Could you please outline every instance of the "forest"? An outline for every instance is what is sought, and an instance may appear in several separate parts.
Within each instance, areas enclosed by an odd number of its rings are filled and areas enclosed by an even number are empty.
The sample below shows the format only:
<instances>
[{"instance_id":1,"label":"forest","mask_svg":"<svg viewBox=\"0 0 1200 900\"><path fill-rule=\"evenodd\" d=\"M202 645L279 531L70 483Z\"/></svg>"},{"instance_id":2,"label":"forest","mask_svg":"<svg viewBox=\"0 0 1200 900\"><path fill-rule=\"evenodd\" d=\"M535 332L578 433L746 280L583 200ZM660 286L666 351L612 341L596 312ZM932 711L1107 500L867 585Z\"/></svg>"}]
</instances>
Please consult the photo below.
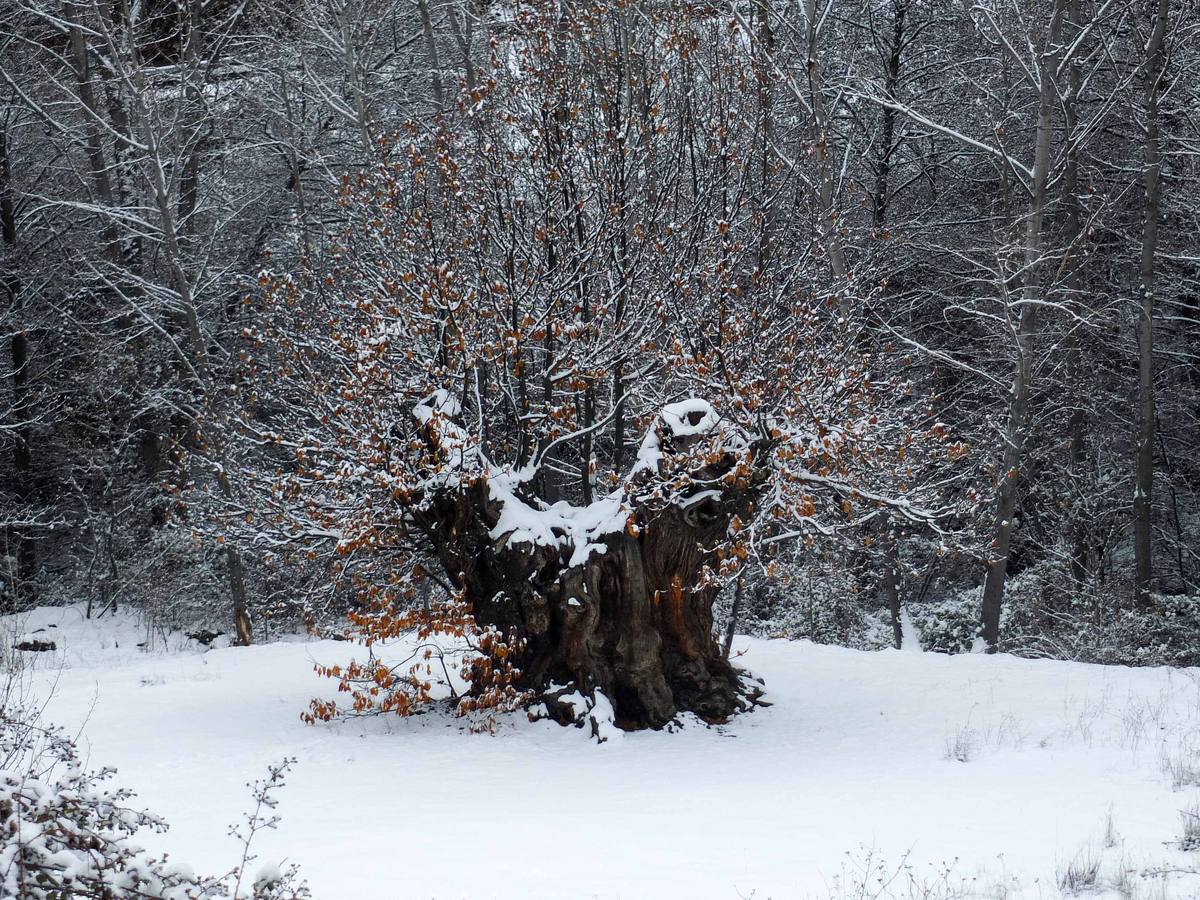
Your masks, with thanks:
<instances>
[{"instance_id":1,"label":"forest","mask_svg":"<svg viewBox=\"0 0 1200 900\"><path fill-rule=\"evenodd\" d=\"M295 715L316 730L384 714L446 714L492 735L513 717L583 726L599 742L695 720L715 729L774 712L780 701L737 641L794 641L808 652L911 650L996 658L1017 673L1028 659L1191 671L1200 658L1200 8L1181 0L0 0L0 613L17 623L69 608L91 629L136 622L148 646L186 640L198 652L267 652L280 641L334 641L353 653L321 656ZM23 624L3 651L17 661L62 648Z\"/></svg>"}]
</instances>

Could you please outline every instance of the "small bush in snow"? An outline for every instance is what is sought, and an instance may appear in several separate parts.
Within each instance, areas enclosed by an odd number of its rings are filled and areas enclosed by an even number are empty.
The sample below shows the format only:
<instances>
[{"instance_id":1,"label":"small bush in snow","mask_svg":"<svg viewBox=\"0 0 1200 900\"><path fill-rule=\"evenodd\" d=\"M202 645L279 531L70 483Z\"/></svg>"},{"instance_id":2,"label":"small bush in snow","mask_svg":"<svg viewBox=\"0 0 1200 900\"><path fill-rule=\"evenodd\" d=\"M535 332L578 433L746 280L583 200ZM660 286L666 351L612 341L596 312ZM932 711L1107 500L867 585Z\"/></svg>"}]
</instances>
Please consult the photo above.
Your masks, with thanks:
<instances>
[{"instance_id":1,"label":"small bush in snow","mask_svg":"<svg viewBox=\"0 0 1200 900\"><path fill-rule=\"evenodd\" d=\"M957 592L941 600L910 606L908 610L920 638L922 647L931 651L947 653L968 652L979 633L979 611L981 603L981 589L971 589Z\"/></svg>"},{"instance_id":2,"label":"small bush in snow","mask_svg":"<svg viewBox=\"0 0 1200 900\"><path fill-rule=\"evenodd\" d=\"M1073 587L1070 575L1059 562L1045 561L1009 578L1005 591L1005 615L1002 623L1001 649L1021 655L1088 662L1140 666L1200 666L1200 596L1193 594L1155 594L1149 607L1141 610L1131 605L1132 588L1121 580L1085 591ZM966 592L978 603L980 591Z\"/></svg>"},{"instance_id":3,"label":"small bush in snow","mask_svg":"<svg viewBox=\"0 0 1200 900\"><path fill-rule=\"evenodd\" d=\"M979 735L973 728L968 725L959 727L953 735L947 737L946 742L945 759L966 763L974 759L977 753L979 742Z\"/></svg>"},{"instance_id":4,"label":"small bush in snow","mask_svg":"<svg viewBox=\"0 0 1200 900\"><path fill-rule=\"evenodd\" d=\"M8 702L0 703L0 896L36 900L125 900L201 900L234 896L240 900L302 900L311 896L293 868L286 871L271 870L243 889L245 867L252 859L248 842L261 827L274 827L275 820L264 821L258 813L264 803L259 793L251 830L244 836L242 864L223 877L198 877L187 867L149 853L132 840L140 830L166 832L168 825L158 817L130 806L132 791L112 785L113 769L84 770L75 744L62 729L38 723L36 711Z\"/></svg>"},{"instance_id":5,"label":"small bush in snow","mask_svg":"<svg viewBox=\"0 0 1200 900\"><path fill-rule=\"evenodd\" d=\"M74 745L62 731L29 724L21 718L7 715L0 725L0 751L7 764L0 772L0 895L34 899L139 897L178 900L219 895L182 867L151 856L130 840L141 829L164 831L167 826L161 819L129 807L131 792L110 785L113 770L84 771Z\"/></svg>"},{"instance_id":6,"label":"small bush in snow","mask_svg":"<svg viewBox=\"0 0 1200 900\"><path fill-rule=\"evenodd\" d=\"M891 643L891 626L878 621L865 611L856 592L853 580L845 571L836 569L828 571L797 571L782 578L749 578L739 613L738 628L748 633L765 637L810 640L816 643L851 647L857 649L878 649ZM728 621L733 590L726 590L715 610L715 621Z\"/></svg>"},{"instance_id":7,"label":"small bush in snow","mask_svg":"<svg viewBox=\"0 0 1200 900\"><path fill-rule=\"evenodd\" d=\"M971 880L955 873L953 863L924 867L927 871L923 872L910 862L908 851L901 856L898 863L889 863L876 848L860 846L856 852L847 851L842 862L840 873L833 877L829 894L830 900L945 900L957 900L972 895Z\"/></svg>"},{"instance_id":8,"label":"small bush in snow","mask_svg":"<svg viewBox=\"0 0 1200 900\"><path fill-rule=\"evenodd\" d=\"M1194 786L1200 786L1200 754L1190 742L1186 741L1172 750L1165 750L1159 761L1163 772L1170 780L1173 790L1180 790L1185 787Z\"/></svg>"},{"instance_id":9,"label":"small bush in snow","mask_svg":"<svg viewBox=\"0 0 1200 900\"><path fill-rule=\"evenodd\" d=\"M1102 842L1104 849L1112 849L1118 847L1121 842L1121 838L1115 826L1112 807L1110 806L1105 819Z\"/></svg>"},{"instance_id":10,"label":"small bush in snow","mask_svg":"<svg viewBox=\"0 0 1200 900\"><path fill-rule=\"evenodd\" d=\"M1061 562L1047 560L1010 575L1006 583L998 649L1024 656L1139 666L1200 666L1200 594L1153 595L1150 608L1143 610L1132 607L1130 586L1116 580L1102 589L1075 590L1069 573ZM847 571L828 570L822 565L800 561L800 570L788 573L786 579L761 579L746 594L737 626L756 636L798 638L859 649L877 649L893 645L890 612ZM952 588L925 598L906 598L905 606L924 650L954 654L971 651L978 637L982 590L981 586ZM717 614L724 619L728 614L728 598Z\"/></svg>"},{"instance_id":11,"label":"small bush in snow","mask_svg":"<svg viewBox=\"0 0 1200 900\"><path fill-rule=\"evenodd\" d=\"M1075 895L1095 891L1099 886L1101 862L1100 857L1089 848L1084 848L1068 862L1060 866L1057 875L1057 886L1064 895Z\"/></svg>"}]
</instances>

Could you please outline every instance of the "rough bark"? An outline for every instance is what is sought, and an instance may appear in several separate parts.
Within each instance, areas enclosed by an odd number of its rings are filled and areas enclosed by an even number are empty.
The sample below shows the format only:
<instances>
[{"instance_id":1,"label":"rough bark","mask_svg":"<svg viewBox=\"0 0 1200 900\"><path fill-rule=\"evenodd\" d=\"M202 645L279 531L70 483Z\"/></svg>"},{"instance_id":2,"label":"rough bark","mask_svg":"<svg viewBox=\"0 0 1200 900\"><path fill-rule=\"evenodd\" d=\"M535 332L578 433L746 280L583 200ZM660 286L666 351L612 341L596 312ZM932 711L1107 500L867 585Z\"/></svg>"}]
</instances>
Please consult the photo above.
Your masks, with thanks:
<instances>
[{"instance_id":1,"label":"rough bark","mask_svg":"<svg viewBox=\"0 0 1200 900\"><path fill-rule=\"evenodd\" d=\"M524 687L541 692L553 683L585 691L602 690L613 704L618 725L625 728L659 727L684 710L710 721L722 721L748 705L737 671L726 659L713 633L713 604L718 586L694 587L709 556L705 548L718 538L720 517L705 525L676 507L635 513L638 527L604 537L604 553L593 552L582 565L568 566L571 549L507 543L505 536L489 537L499 515L484 484L440 502L432 532L443 566L460 583L479 623L495 626L525 643L520 665Z\"/></svg>"}]
</instances>

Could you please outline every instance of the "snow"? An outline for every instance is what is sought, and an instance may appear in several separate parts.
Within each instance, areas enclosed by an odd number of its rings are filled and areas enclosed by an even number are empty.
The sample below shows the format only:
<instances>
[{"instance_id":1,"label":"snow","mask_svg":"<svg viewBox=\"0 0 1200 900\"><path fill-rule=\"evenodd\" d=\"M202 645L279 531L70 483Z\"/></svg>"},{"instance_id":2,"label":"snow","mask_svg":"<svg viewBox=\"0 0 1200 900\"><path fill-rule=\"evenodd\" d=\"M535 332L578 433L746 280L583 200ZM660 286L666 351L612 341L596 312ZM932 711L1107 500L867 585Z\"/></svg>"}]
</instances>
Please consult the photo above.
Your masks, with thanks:
<instances>
[{"instance_id":1,"label":"snow","mask_svg":"<svg viewBox=\"0 0 1200 900\"><path fill-rule=\"evenodd\" d=\"M601 690L595 690L594 695L594 703L588 714L589 723L598 742L602 743L612 740L622 740L626 733L615 725L615 712L610 700Z\"/></svg>"},{"instance_id":2,"label":"snow","mask_svg":"<svg viewBox=\"0 0 1200 900\"><path fill-rule=\"evenodd\" d=\"M464 429L453 420L462 413L457 400L445 390L437 390L412 408L418 426L434 430L438 444L446 456L446 464L429 481L439 486L459 484L459 473L477 466L486 479L490 496L499 509L498 519L489 536L494 540L504 540L508 545L529 544L536 546L570 548L569 566L583 565L592 554L606 552L605 537L623 530L628 522L628 511L624 503L624 489L620 488L586 506L575 506L563 501L548 506L535 500L528 502L519 494L520 486L534 476L535 468L528 466L518 471L508 466L491 466L477 445L472 445Z\"/></svg>"},{"instance_id":3,"label":"snow","mask_svg":"<svg viewBox=\"0 0 1200 900\"><path fill-rule=\"evenodd\" d=\"M280 881L283 877L283 872L280 866L276 863L268 862L260 866L254 878L253 883L256 886L269 885Z\"/></svg>"},{"instance_id":4,"label":"snow","mask_svg":"<svg viewBox=\"0 0 1200 900\"><path fill-rule=\"evenodd\" d=\"M702 436L711 432L720 424L720 416L707 400L690 398L664 406L659 414L656 426L648 429L639 446L634 467L630 473L631 477L643 471L657 472L661 461L662 449L659 426L674 438L688 438Z\"/></svg>"},{"instance_id":5,"label":"snow","mask_svg":"<svg viewBox=\"0 0 1200 900\"><path fill-rule=\"evenodd\" d=\"M436 434L437 443L446 456L447 468L438 476L441 481L452 480L457 477L458 470L465 469L480 458L478 447L473 445L468 434L455 420L461 413L461 406L457 399L444 389L438 389L413 407L413 416L419 425L433 430Z\"/></svg>"},{"instance_id":6,"label":"snow","mask_svg":"<svg viewBox=\"0 0 1200 900\"><path fill-rule=\"evenodd\" d=\"M623 531L628 520L628 511L623 502L623 492L618 490L585 506L574 506L563 500L538 510L516 495L515 475L499 473L489 478L488 485L491 497L501 509L498 520L489 535L494 540L502 538L510 545L528 543L536 546L567 547L572 551L568 566L583 565L592 554L606 552L605 536Z\"/></svg>"},{"instance_id":7,"label":"snow","mask_svg":"<svg viewBox=\"0 0 1200 900\"><path fill-rule=\"evenodd\" d=\"M592 555L607 551L606 537L622 532L629 522L629 509L625 501L627 483L642 471L657 471L661 459L660 427L651 427L642 441L634 466L624 484L588 505L575 506L563 500L549 505L522 497L519 489L532 478L536 470L532 464L517 471L508 466L492 466L455 420L461 413L461 405L448 391L438 389L413 407L413 415L419 426L435 430L437 441L447 458L446 465L430 479L430 484L457 485L460 473L478 465L487 482L490 498L499 510L497 522L488 535L494 540L502 540L509 546L522 544L571 550L567 566L583 566ZM665 405L656 420L663 431L678 439L707 435L721 424L720 416L706 400L692 398ZM702 502L720 492L710 490L688 499L688 504Z\"/></svg>"},{"instance_id":8,"label":"snow","mask_svg":"<svg viewBox=\"0 0 1200 900\"><path fill-rule=\"evenodd\" d=\"M711 432L719 424L719 416L709 402L698 398L691 398L664 406L660 413L660 422L676 437L700 436Z\"/></svg>"},{"instance_id":9,"label":"snow","mask_svg":"<svg viewBox=\"0 0 1200 900\"><path fill-rule=\"evenodd\" d=\"M460 721L439 714L306 726L299 719L310 698L333 694L333 685L312 674L312 663L344 662L355 649L340 642L292 642L207 650L176 636L139 648L148 631L125 613L89 621L75 610L42 610L7 627L8 634L55 626L56 653L27 654L37 691L51 691L46 717L82 731L81 746L90 766L115 765L117 782L137 790L137 801L173 824L168 835L139 833L138 841L206 873L225 871L239 854L226 829L250 807L249 784L285 755L299 759L278 796L279 830L262 834L251 873L297 861L318 898L401 900L756 898L854 897L854 871L880 862L893 869L906 860L914 879L967 887L962 896L1057 897L1060 874L1076 859L1095 857L1109 897L1118 868L1129 868L1139 897L1200 897L1197 876L1143 877L1146 870L1194 868L1200 855L1179 850L1180 816L1200 793L1200 671L1133 669L983 655L856 651L797 642L736 639L738 662L765 679L770 705L715 729L690 719L672 732L641 732L598 743L587 729L507 718L494 736L466 734ZM611 728L599 695L591 712L603 732Z\"/></svg>"},{"instance_id":10,"label":"snow","mask_svg":"<svg viewBox=\"0 0 1200 900\"><path fill-rule=\"evenodd\" d=\"M537 546L570 548L568 566L584 565L592 554L606 552L605 537L625 530L630 512L625 502L625 484L586 506L574 506L564 501L539 507L530 504L518 495L519 486L532 476L531 470L513 471L500 467L488 472L489 495L500 509L498 520L489 535L494 541L502 538L510 545L525 543ZM695 397L664 405L657 420L665 431L678 439L706 435L720 424L720 416L707 401ZM652 426L644 437L629 479L643 471L657 471L661 457L659 429ZM425 424L433 418L433 408L447 415L457 415L459 406L444 392L437 392L415 408L418 422ZM719 492L710 491L690 500L698 503Z\"/></svg>"}]
</instances>

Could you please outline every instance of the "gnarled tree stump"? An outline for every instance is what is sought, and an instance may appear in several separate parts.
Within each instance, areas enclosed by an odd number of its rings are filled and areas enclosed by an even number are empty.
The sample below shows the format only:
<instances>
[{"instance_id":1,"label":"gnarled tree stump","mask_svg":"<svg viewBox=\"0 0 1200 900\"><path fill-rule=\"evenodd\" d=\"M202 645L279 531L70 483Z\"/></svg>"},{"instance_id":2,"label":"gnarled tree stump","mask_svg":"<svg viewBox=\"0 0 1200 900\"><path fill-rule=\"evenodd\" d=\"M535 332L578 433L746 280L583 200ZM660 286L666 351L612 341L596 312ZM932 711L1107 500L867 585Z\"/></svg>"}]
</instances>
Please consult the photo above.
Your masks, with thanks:
<instances>
[{"instance_id":1,"label":"gnarled tree stump","mask_svg":"<svg viewBox=\"0 0 1200 900\"><path fill-rule=\"evenodd\" d=\"M661 493L627 488L623 498L608 498L616 527L574 528L564 516L595 517L593 509L557 506L543 510L483 478L431 494L419 518L448 575L462 588L479 624L494 626L520 640L521 686L542 696L552 717L567 719L573 712L555 703L556 693L602 691L612 704L616 724L625 729L660 727L684 710L716 723L751 704L740 672L728 662L713 634L713 604L720 585L704 574L717 568L714 547L724 542L734 515L747 516L759 484L752 461L761 448L746 445L740 453L703 453L665 500ZM505 520L523 521L505 508L514 503L535 519L544 512L549 538L506 531ZM663 438L655 456L679 452L703 437L704 433ZM660 466L644 463L631 480L635 488L661 479Z\"/></svg>"}]
</instances>

